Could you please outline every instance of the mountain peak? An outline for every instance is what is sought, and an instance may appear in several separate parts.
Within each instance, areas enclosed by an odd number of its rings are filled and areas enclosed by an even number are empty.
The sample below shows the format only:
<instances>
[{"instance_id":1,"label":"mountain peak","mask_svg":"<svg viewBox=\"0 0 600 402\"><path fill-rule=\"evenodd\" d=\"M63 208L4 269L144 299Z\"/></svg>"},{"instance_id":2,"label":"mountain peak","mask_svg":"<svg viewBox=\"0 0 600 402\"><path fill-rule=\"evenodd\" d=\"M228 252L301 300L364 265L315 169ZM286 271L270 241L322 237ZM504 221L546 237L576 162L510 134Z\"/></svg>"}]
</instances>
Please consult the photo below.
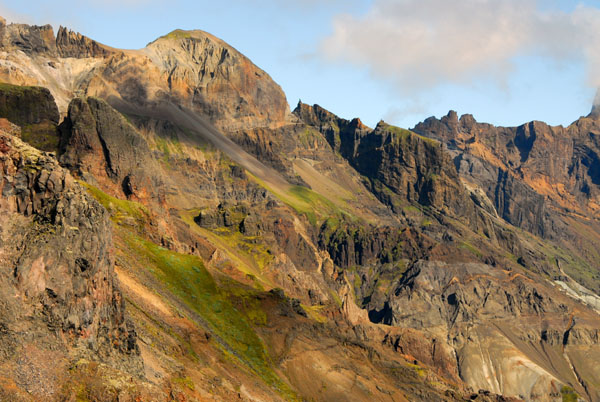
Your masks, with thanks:
<instances>
[{"instance_id":1,"label":"mountain peak","mask_svg":"<svg viewBox=\"0 0 600 402\"><path fill-rule=\"evenodd\" d=\"M174 41L179 41L191 39L192 40L202 40L207 39L218 43L221 45L229 47L225 42L211 34L202 30L196 29L192 30L176 29L156 39L148 44L147 46L149 46L156 43Z\"/></svg>"}]
</instances>

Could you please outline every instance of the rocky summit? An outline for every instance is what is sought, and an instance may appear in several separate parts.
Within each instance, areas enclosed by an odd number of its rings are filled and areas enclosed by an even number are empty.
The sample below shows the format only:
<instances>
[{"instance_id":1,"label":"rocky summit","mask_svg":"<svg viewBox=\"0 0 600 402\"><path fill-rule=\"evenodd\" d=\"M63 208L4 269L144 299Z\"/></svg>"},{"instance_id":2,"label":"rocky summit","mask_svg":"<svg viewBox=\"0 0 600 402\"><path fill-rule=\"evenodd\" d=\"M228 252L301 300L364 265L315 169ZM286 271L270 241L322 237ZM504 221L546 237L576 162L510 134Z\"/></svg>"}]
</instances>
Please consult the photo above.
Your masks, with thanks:
<instances>
[{"instance_id":1,"label":"rocky summit","mask_svg":"<svg viewBox=\"0 0 600 402\"><path fill-rule=\"evenodd\" d=\"M9 24L0 20L0 338L0 400L13 401L540 401L600 401L600 122L597 110L564 128L533 121L518 127L496 127L452 112L440 119L430 118L410 130L380 122L375 128L336 116L320 106L300 103L292 112L278 83L233 47L206 32L174 30L138 50L114 49L61 26L56 36L52 27Z\"/></svg>"}]
</instances>

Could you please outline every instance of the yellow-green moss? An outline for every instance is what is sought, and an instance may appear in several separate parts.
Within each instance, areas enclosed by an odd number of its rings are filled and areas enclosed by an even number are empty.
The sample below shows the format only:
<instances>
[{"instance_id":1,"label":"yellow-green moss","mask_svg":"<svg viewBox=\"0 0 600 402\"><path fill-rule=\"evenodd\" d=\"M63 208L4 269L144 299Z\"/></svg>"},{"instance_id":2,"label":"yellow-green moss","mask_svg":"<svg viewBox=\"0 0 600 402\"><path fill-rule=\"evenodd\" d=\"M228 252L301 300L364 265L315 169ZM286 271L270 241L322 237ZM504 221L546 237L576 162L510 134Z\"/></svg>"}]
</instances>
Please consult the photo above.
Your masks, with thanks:
<instances>
[{"instance_id":1,"label":"yellow-green moss","mask_svg":"<svg viewBox=\"0 0 600 402\"><path fill-rule=\"evenodd\" d=\"M459 247L468 251L472 254L479 258L483 257L482 256L482 252L470 243L466 241L463 241L459 246Z\"/></svg>"},{"instance_id":2,"label":"yellow-green moss","mask_svg":"<svg viewBox=\"0 0 600 402\"><path fill-rule=\"evenodd\" d=\"M44 121L38 124L33 124L22 127L21 136L23 141L40 150L50 152L57 152L59 148L59 144L60 140L56 124L49 121Z\"/></svg>"},{"instance_id":3,"label":"yellow-green moss","mask_svg":"<svg viewBox=\"0 0 600 402\"><path fill-rule=\"evenodd\" d=\"M563 386L561 389L562 402L576 402L579 400L579 396L575 391L574 389L568 386Z\"/></svg>"},{"instance_id":4,"label":"yellow-green moss","mask_svg":"<svg viewBox=\"0 0 600 402\"><path fill-rule=\"evenodd\" d=\"M234 234L233 231L226 228L211 230L200 227L194 222L194 218L201 211L197 209L180 211L180 217L185 223L189 225L190 229L206 238L213 244L226 253L235 268L245 274L251 274L256 278L255 287L260 288L271 288L275 286L266 276L262 274L262 269L267 266L274 257L269 252L266 246L259 242L253 242L254 237L245 236L240 233ZM245 247L239 247L242 240L251 243L252 251Z\"/></svg>"},{"instance_id":5,"label":"yellow-green moss","mask_svg":"<svg viewBox=\"0 0 600 402\"><path fill-rule=\"evenodd\" d=\"M96 187L88 183L81 181L79 181L96 200L109 211L112 221L120 225L131 223L135 223L135 226L142 227L148 222L150 213L146 207L139 203L116 198L105 193Z\"/></svg>"},{"instance_id":6,"label":"yellow-green moss","mask_svg":"<svg viewBox=\"0 0 600 402\"><path fill-rule=\"evenodd\" d=\"M348 212L346 203L337 205L325 197L308 188L301 186L290 186L283 190L273 188L256 176L249 174L250 177L258 184L269 191L287 205L295 210L298 214L306 216L309 222L313 225L318 225L330 216L346 216L353 220L358 219Z\"/></svg>"},{"instance_id":7,"label":"yellow-green moss","mask_svg":"<svg viewBox=\"0 0 600 402\"><path fill-rule=\"evenodd\" d=\"M165 35L160 38L173 39L184 39L193 37L192 33L191 32L179 29L176 29L166 35Z\"/></svg>"},{"instance_id":8,"label":"yellow-green moss","mask_svg":"<svg viewBox=\"0 0 600 402\"><path fill-rule=\"evenodd\" d=\"M300 214L304 214L312 225L316 225L320 221L326 217L329 217L333 215L339 215L342 213L341 209L328 199L317 193L303 186L292 186L288 191L286 195L282 200Z\"/></svg>"},{"instance_id":9,"label":"yellow-green moss","mask_svg":"<svg viewBox=\"0 0 600 402\"><path fill-rule=\"evenodd\" d=\"M429 145L439 146L441 144L437 141L432 139L418 134L406 129L384 123L379 123L382 124L384 129L392 133L394 142L403 141L411 137L420 139L424 142Z\"/></svg>"},{"instance_id":10,"label":"yellow-green moss","mask_svg":"<svg viewBox=\"0 0 600 402\"><path fill-rule=\"evenodd\" d=\"M21 94L28 92L35 92L42 93L43 89L42 87L34 86L24 86L16 85L0 82L0 91L7 93L16 95Z\"/></svg>"},{"instance_id":11,"label":"yellow-green moss","mask_svg":"<svg viewBox=\"0 0 600 402\"><path fill-rule=\"evenodd\" d=\"M244 314L232 304L230 298L236 296L219 287L198 257L176 253L156 245L133 234L125 235L125 240L131 253L131 258L135 258L146 263L149 271L175 295L198 315L215 335L222 349L241 362L271 386L275 387L285 396L292 398L294 394L286 384L282 382L272 369L270 358L262 342L252 328L251 323L255 321L266 322L266 318L262 317L255 306L248 309L249 315Z\"/></svg>"},{"instance_id":12,"label":"yellow-green moss","mask_svg":"<svg viewBox=\"0 0 600 402\"><path fill-rule=\"evenodd\" d=\"M422 378L426 377L427 373L427 369L415 364L412 364L408 363L408 366L415 371L415 372L418 376Z\"/></svg>"},{"instance_id":13,"label":"yellow-green moss","mask_svg":"<svg viewBox=\"0 0 600 402\"><path fill-rule=\"evenodd\" d=\"M317 305L313 305L313 306L301 304L301 306L307 314L309 318L320 323L326 323L327 319L321 312L325 307L326 306Z\"/></svg>"},{"instance_id":14,"label":"yellow-green moss","mask_svg":"<svg viewBox=\"0 0 600 402\"><path fill-rule=\"evenodd\" d=\"M195 386L193 380L189 377L177 377L172 380L173 382L174 383L187 388L193 391L195 390Z\"/></svg>"}]
</instances>

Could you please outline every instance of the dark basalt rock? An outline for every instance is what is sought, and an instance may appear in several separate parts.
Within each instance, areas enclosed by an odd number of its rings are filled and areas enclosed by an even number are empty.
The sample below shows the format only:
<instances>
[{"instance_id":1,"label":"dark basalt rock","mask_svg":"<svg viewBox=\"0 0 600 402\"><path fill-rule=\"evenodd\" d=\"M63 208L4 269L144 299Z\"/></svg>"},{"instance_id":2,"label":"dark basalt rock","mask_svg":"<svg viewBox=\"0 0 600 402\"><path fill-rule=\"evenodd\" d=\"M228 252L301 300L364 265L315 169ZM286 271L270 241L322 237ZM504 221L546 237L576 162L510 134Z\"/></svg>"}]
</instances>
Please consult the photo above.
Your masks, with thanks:
<instances>
[{"instance_id":1,"label":"dark basalt rock","mask_svg":"<svg viewBox=\"0 0 600 402\"><path fill-rule=\"evenodd\" d=\"M47 121L55 124L59 124L59 112L53 97L48 89L41 87L19 86L2 83L0 86L0 117L6 118L12 122L22 127Z\"/></svg>"},{"instance_id":2,"label":"dark basalt rock","mask_svg":"<svg viewBox=\"0 0 600 402\"><path fill-rule=\"evenodd\" d=\"M350 121L340 118L318 105L311 106L299 102L293 113L306 123L319 129L326 139L334 151L339 152L345 159L351 159L356 156L357 148L360 143L361 138L367 135L372 130L366 126L357 118Z\"/></svg>"},{"instance_id":3,"label":"dark basalt rock","mask_svg":"<svg viewBox=\"0 0 600 402\"><path fill-rule=\"evenodd\" d=\"M57 52L60 57L73 57L78 58L97 57L108 57L115 52L105 46L78 33L61 26L58 31L56 39L56 44Z\"/></svg>"},{"instance_id":4,"label":"dark basalt rock","mask_svg":"<svg viewBox=\"0 0 600 402\"><path fill-rule=\"evenodd\" d=\"M58 109L53 97L48 89L41 87L19 86L2 83L0 83L0 116L21 127L21 135L23 140L33 146L41 150L57 152L60 138L57 128L59 120L59 114Z\"/></svg>"},{"instance_id":5,"label":"dark basalt rock","mask_svg":"<svg viewBox=\"0 0 600 402\"><path fill-rule=\"evenodd\" d=\"M104 101L94 98L74 98L70 104L67 117L61 124L61 151L60 160L62 164L76 174L81 176L90 173L101 173L107 176L126 197L146 198L150 196L160 200L161 195L156 193L161 190L161 177L147 142L126 120L123 116Z\"/></svg>"},{"instance_id":6,"label":"dark basalt rock","mask_svg":"<svg viewBox=\"0 0 600 402\"><path fill-rule=\"evenodd\" d=\"M0 326L13 334L12 342L21 345L33 340L40 347L71 349L75 356L98 359L141 375L141 362L134 329L126 317L124 302L113 270L111 226L107 211L78 185L67 171L60 167L55 159L28 146L15 137L0 133L0 210L0 253L4 269L0 274L0 292L3 302L0 308ZM8 296L18 294L19 298Z\"/></svg>"},{"instance_id":7,"label":"dark basalt rock","mask_svg":"<svg viewBox=\"0 0 600 402\"><path fill-rule=\"evenodd\" d=\"M331 147L338 152L362 175L368 180L367 185L377 198L398 214L406 204L417 203L463 219L472 225L476 224L477 214L475 205L460 182L458 174L452 160L439 143L419 136L414 133L380 122L374 130L370 130L357 119L350 121L339 118L317 105L310 106L299 103L294 113L305 122L318 128L327 139Z\"/></svg>"}]
</instances>

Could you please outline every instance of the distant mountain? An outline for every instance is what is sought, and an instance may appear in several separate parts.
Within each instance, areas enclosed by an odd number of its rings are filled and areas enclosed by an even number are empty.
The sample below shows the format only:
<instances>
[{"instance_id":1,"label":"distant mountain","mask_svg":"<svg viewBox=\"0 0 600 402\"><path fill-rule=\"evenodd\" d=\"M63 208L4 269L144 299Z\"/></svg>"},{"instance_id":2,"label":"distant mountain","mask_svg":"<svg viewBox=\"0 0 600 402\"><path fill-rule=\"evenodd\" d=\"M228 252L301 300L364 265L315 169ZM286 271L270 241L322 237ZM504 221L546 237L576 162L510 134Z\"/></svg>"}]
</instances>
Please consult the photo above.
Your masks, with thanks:
<instances>
[{"instance_id":1,"label":"distant mountain","mask_svg":"<svg viewBox=\"0 0 600 402\"><path fill-rule=\"evenodd\" d=\"M226 43L205 32L176 30L137 50L117 50L61 27L56 37L51 28L0 23L0 199L0 259L5 267L0 286L0 400L138 400L509 401L600 400L600 326L599 125L595 112L565 128L534 122L515 128L495 127L452 112L441 119L430 118L409 131L381 122L374 128L338 117L317 105L300 104L291 112L282 89L263 71Z\"/></svg>"}]
</instances>

